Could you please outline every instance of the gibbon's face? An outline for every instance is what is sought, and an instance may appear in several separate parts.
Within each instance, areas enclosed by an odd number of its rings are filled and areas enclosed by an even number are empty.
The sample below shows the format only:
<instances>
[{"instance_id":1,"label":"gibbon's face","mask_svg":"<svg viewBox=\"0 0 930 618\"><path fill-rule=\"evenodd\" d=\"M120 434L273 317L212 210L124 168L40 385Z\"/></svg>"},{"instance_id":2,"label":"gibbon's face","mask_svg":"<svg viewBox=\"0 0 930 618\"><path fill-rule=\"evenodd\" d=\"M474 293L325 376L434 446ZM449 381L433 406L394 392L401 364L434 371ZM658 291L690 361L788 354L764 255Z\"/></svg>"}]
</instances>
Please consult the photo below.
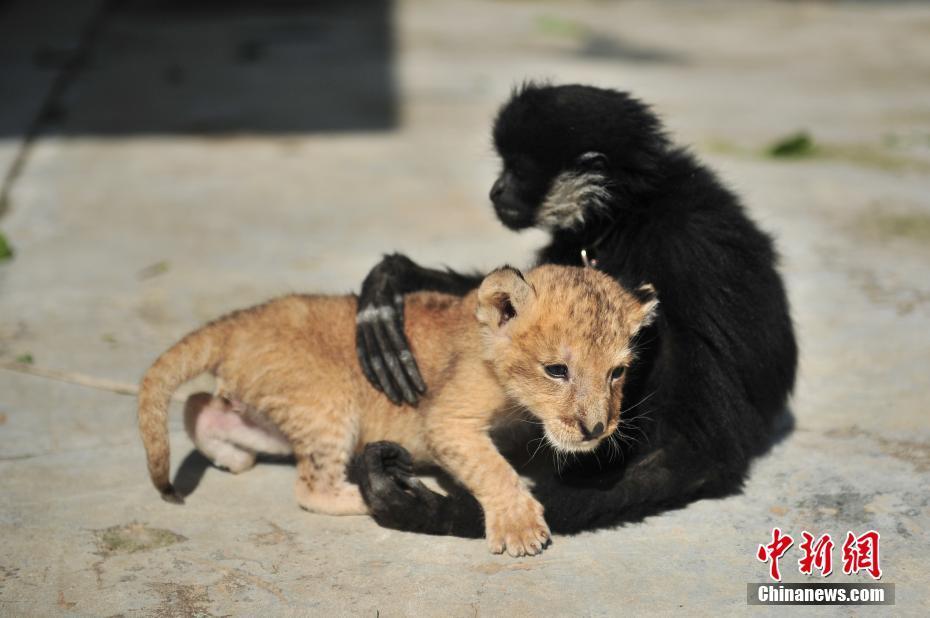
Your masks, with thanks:
<instances>
[{"instance_id":1,"label":"gibbon's face","mask_svg":"<svg viewBox=\"0 0 930 618\"><path fill-rule=\"evenodd\" d=\"M510 398L541 421L545 436L555 449L568 452L590 452L615 432L620 421L623 386L627 370L634 357L633 338L642 327L652 320L657 303L655 292L650 285L630 293L608 276L595 269L546 265L530 271L524 279L517 271L500 270L488 276L479 288L477 318L483 326L484 353Z\"/></svg>"},{"instance_id":2,"label":"gibbon's face","mask_svg":"<svg viewBox=\"0 0 930 618\"><path fill-rule=\"evenodd\" d=\"M553 231L580 227L591 214L606 208L610 197L607 172L608 160L603 153L592 151L584 153L563 169L550 169L527 155L506 155L503 160L503 169L491 188L490 197L496 214L505 226L513 230L537 227Z\"/></svg>"},{"instance_id":3,"label":"gibbon's face","mask_svg":"<svg viewBox=\"0 0 930 618\"><path fill-rule=\"evenodd\" d=\"M492 131L493 145L503 164L501 174L491 189L490 196L498 217L509 228L517 230L529 227L538 227L552 231L598 227L599 212L618 205L617 198L653 182L669 145L659 121L647 106L623 92L575 84L557 86L527 83L515 91L499 110Z\"/></svg>"}]
</instances>

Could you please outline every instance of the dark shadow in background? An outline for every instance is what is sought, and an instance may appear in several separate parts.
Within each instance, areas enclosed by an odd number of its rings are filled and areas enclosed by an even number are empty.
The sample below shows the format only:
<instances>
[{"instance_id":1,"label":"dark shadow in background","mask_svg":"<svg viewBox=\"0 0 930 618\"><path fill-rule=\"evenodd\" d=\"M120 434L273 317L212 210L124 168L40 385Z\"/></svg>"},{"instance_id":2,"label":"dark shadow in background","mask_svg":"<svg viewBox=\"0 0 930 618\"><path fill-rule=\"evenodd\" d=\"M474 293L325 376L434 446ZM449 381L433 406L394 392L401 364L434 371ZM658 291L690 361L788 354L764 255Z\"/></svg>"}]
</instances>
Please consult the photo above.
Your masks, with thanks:
<instances>
[{"instance_id":1,"label":"dark shadow in background","mask_svg":"<svg viewBox=\"0 0 930 618\"><path fill-rule=\"evenodd\" d=\"M251 0L104 0L89 16L79 42L73 49L59 49L43 40L39 30L33 38L17 33L17 40L33 45L31 60L34 70L63 72L40 117L40 133L70 135L300 133L391 129L398 121L393 69L392 0ZM3 14L14 9L55 20L62 0L35 0L24 9L20 1L0 2L0 40L17 23L4 21ZM23 133L27 128L0 121L0 136Z\"/></svg>"}]
</instances>

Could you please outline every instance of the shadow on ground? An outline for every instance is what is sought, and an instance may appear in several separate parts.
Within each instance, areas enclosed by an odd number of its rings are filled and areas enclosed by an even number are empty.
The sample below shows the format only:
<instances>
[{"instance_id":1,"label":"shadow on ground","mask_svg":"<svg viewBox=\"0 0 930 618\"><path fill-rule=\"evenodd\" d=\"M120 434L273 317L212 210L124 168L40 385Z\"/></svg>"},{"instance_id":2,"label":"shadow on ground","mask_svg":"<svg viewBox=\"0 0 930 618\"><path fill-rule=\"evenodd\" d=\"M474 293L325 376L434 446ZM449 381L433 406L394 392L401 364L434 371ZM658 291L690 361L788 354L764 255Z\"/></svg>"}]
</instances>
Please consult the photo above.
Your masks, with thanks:
<instances>
[{"instance_id":1,"label":"shadow on ground","mask_svg":"<svg viewBox=\"0 0 930 618\"><path fill-rule=\"evenodd\" d=\"M198 487L209 469L215 467L208 459L196 449L192 449L184 459L176 472L173 485L178 494L183 498L190 496ZM263 465L268 464L289 466L293 467L297 464L292 456L279 457L281 456L260 455L257 459L257 465Z\"/></svg>"},{"instance_id":2,"label":"shadow on ground","mask_svg":"<svg viewBox=\"0 0 930 618\"><path fill-rule=\"evenodd\" d=\"M44 35L41 25L75 13L75 4L62 5L62 0L41 0L32 3L0 2L0 48L7 77L32 73L58 73L38 122L42 133L75 135L262 133L296 133L391 129L396 123L396 95L393 74L392 0L279 0L267 1L171 0L105 0L95 3L85 2L85 25L78 39L66 43ZM15 114L0 113L0 137L22 135L27 129Z\"/></svg>"}]
</instances>

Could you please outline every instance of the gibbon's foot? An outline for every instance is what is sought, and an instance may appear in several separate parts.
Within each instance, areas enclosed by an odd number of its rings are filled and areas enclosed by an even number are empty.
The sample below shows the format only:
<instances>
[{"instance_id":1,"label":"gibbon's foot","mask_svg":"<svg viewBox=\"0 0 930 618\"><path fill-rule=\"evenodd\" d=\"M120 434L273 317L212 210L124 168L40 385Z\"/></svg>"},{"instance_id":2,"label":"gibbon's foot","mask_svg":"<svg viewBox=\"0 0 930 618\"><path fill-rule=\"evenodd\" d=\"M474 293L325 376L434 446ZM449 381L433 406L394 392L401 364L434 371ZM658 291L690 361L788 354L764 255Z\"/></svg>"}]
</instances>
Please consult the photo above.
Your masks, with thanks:
<instances>
[{"instance_id":1,"label":"gibbon's foot","mask_svg":"<svg viewBox=\"0 0 930 618\"><path fill-rule=\"evenodd\" d=\"M551 542L550 530L544 518L542 505L529 495L521 495L515 500L510 501L499 508L489 509L486 514L486 536L489 548L492 553L499 554L505 551L511 556L515 557L540 554Z\"/></svg>"},{"instance_id":2,"label":"gibbon's foot","mask_svg":"<svg viewBox=\"0 0 930 618\"><path fill-rule=\"evenodd\" d=\"M436 512L439 502L443 497L428 488L414 476L412 460L408 452L401 446L391 442L384 441L367 444L361 460L359 487L372 516L380 525L393 528L410 529L402 524L408 513Z\"/></svg>"}]
</instances>

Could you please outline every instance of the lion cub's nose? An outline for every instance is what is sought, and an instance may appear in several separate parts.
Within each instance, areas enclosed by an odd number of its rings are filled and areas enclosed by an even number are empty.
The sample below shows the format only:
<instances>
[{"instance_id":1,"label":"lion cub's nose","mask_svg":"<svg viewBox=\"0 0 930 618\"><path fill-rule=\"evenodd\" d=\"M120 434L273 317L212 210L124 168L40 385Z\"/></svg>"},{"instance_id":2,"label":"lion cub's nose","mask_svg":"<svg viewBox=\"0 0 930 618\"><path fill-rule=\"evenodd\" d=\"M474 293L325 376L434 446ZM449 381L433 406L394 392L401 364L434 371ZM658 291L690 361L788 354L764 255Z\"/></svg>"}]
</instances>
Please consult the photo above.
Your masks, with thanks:
<instances>
[{"instance_id":1,"label":"lion cub's nose","mask_svg":"<svg viewBox=\"0 0 930 618\"><path fill-rule=\"evenodd\" d=\"M579 424L580 430L585 440L593 440L603 434L604 430L604 423L599 421L594 426L589 429L582 420Z\"/></svg>"}]
</instances>

